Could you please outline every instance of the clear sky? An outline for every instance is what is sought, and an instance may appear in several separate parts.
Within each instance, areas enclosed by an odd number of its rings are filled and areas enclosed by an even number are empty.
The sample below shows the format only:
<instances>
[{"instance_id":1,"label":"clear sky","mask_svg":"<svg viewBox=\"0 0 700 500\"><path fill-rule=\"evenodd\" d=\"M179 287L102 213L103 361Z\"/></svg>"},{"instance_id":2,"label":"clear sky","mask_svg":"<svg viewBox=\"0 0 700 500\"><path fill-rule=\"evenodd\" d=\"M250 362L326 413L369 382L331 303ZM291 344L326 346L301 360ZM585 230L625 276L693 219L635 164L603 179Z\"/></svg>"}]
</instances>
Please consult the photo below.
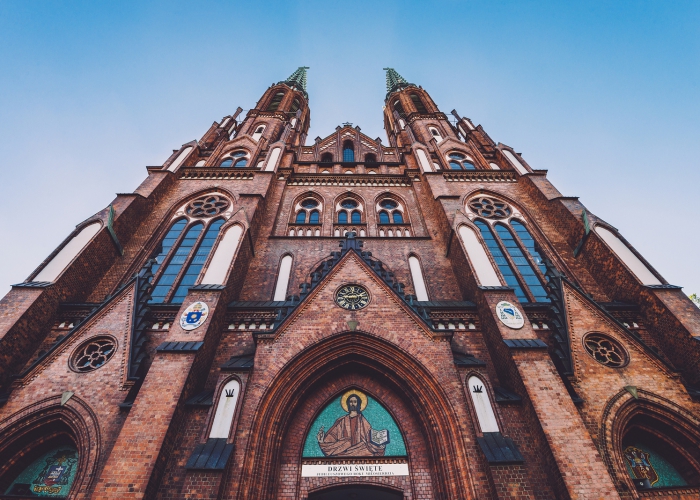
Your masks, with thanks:
<instances>
[{"instance_id":1,"label":"clear sky","mask_svg":"<svg viewBox=\"0 0 700 500\"><path fill-rule=\"evenodd\" d=\"M146 176L145 165L159 165L184 142L200 138L212 122L240 107L250 109L269 85L285 78L299 65L309 66L309 89L312 121L309 138L328 135L342 122L351 121L372 137L384 136L381 110L385 93L384 66L393 67L410 81L425 87L446 114L453 108L483 126L493 139L515 147L534 168L549 169L549 178L565 196L578 196L590 211L618 228L670 283L683 286L686 293L700 292L699 242L700 156L696 150L700 133L700 1L393 1L137 2L0 0L0 168L2 173L0 293L22 280L83 220L110 204L116 192L132 192Z\"/></svg>"}]
</instances>

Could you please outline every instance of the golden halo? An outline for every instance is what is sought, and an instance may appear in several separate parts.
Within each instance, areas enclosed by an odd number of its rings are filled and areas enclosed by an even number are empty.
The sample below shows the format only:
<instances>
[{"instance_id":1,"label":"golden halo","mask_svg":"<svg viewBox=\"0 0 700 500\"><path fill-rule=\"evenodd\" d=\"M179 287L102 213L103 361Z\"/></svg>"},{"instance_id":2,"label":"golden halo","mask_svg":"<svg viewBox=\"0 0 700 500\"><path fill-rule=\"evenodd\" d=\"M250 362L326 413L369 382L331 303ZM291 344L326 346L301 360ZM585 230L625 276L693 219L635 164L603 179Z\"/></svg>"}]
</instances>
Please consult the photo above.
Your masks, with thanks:
<instances>
[{"instance_id":1,"label":"golden halo","mask_svg":"<svg viewBox=\"0 0 700 500\"><path fill-rule=\"evenodd\" d=\"M348 391L341 396L341 400L340 402L343 409L348 412L347 400L349 396L354 395L358 396L361 402L360 407L360 411L364 411L367 405L368 400L366 395L360 391L356 390L357 389L353 389Z\"/></svg>"}]
</instances>

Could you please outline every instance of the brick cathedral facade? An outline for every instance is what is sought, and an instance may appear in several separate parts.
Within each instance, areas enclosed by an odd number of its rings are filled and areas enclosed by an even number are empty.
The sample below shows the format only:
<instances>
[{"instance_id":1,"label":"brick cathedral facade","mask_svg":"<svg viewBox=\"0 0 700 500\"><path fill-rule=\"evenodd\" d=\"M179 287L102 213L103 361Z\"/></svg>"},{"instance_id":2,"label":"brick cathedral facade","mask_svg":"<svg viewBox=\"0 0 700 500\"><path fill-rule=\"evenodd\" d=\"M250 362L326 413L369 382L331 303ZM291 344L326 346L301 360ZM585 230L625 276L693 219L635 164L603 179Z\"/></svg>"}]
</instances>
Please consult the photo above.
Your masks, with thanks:
<instances>
[{"instance_id":1,"label":"brick cathedral facade","mask_svg":"<svg viewBox=\"0 0 700 500\"><path fill-rule=\"evenodd\" d=\"M495 141L470 119L441 111L426 91L388 68L383 121L389 144L363 134L359 126L344 124L324 138L306 139L311 119L304 67L265 91L254 108L216 121L201 139L183 145L161 166L148 167L148 176L133 193L118 194L108 207L82 223L23 283L15 284L0 304L0 498L299 499L575 499L700 498L700 312L676 285L669 284L613 227L561 192L511 148Z\"/></svg>"}]
</instances>

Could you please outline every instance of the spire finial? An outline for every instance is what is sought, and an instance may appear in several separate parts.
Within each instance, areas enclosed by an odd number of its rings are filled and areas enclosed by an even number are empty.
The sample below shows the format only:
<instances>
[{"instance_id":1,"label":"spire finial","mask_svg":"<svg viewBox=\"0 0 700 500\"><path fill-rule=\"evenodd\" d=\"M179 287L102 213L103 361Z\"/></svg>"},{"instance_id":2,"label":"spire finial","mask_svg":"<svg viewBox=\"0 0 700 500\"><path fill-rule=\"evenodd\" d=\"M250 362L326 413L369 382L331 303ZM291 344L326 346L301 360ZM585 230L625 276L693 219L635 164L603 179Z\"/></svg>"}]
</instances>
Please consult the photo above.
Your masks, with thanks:
<instances>
[{"instance_id":1,"label":"spire finial","mask_svg":"<svg viewBox=\"0 0 700 500\"><path fill-rule=\"evenodd\" d=\"M410 83L406 80L400 75L392 68L383 68L386 72L387 97L392 93L407 87L415 87L415 84Z\"/></svg>"},{"instance_id":2,"label":"spire finial","mask_svg":"<svg viewBox=\"0 0 700 500\"><path fill-rule=\"evenodd\" d=\"M311 68L302 66L292 73L287 79L277 83L283 83L294 89L301 91L308 100L308 96L306 88L307 86L307 75L306 70Z\"/></svg>"}]
</instances>

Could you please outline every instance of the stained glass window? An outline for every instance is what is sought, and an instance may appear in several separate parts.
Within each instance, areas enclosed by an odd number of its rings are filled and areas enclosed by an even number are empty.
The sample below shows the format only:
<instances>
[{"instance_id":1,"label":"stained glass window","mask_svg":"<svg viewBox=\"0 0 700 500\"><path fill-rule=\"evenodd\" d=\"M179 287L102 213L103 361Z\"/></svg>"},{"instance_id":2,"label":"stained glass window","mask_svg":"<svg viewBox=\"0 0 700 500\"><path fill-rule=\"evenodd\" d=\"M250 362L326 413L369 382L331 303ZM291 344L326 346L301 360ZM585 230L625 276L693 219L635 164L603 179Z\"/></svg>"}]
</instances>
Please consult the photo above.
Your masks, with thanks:
<instances>
[{"instance_id":1,"label":"stained glass window","mask_svg":"<svg viewBox=\"0 0 700 500\"><path fill-rule=\"evenodd\" d=\"M188 292L189 287L194 285L203 267L218 236L220 229L225 220L220 219L213 222L207 230L192 260L189 264L183 277L171 300L172 303L182 303Z\"/></svg>"},{"instance_id":2,"label":"stained glass window","mask_svg":"<svg viewBox=\"0 0 700 500\"><path fill-rule=\"evenodd\" d=\"M30 497L66 498L69 493L77 472L79 458L76 448L71 445L64 445L53 449L43 454L20 473L5 492L6 495Z\"/></svg>"},{"instance_id":3,"label":"stained glass window","mask_svg":"<svg viewBox=\"0 0 700 500\"><path fill-rule=\"evenodd\" d=\"M505 280L507 285L513 288L517 297L520 302L529 302L529 301L518 280L514 271L502 251L490 227L484 222L475 220L475 224L479 229L487 247Z\"/></svg>"},{"instance_id":4,"label":"stained glass window","mask_svg":"<svg viewBox=\"0 0 700 500\"><path fill-rule=\"evenodd\" d=\"M651 488L676 487L687 486L687 482L669 460L655 447L644 441L638 439L636 440L626 440L623 451L625 463L628 472L633 479L648 479Z\"/></svg>"},{"instance_id":5,"label":"stained glass window","mask_svg":"<svg viewBox=\"0 0 700 500\"><path fill-rule=\"evenodd\" d=\"M536 273L527 259L510 231L504 224L499 223L495 225L496 231L512 260L515 264L522 278L537 302L549 302L550 300Z\"/></svg>"},{"instance_id":6,"label":"stained glass window","mask_svg":"<svg viewBox=\"0 0 700 500\"><path fill-rule=\"evenodd\" d=\"M523 223L513 218L510 223L523 244L539 268L543 275L546 274L546 269L541 255L536 249L535 241Z\"/></svg>"},{"instance_id":7,"label":"stained glass window","mask_svg":"<svg viewBox=\"0 0 700 500\"><path fill-rule=\"evenodd\" d=\"M187 232L164 271L159 277L156 285L151 293L151 302L156 303L160 303L164 302L167 295L174 284L176 279L193 248L204 226L201 222L190 227Z\"/></svg>"},{"instance_id":8,"label":"stained glass window","mask_svg":"<svg viewBox=\"0 0 700 500\"><path fill-rule=\"evenodd\" d=\"M161 250L155 259L156 261L152 268L153 275L155 274L163 262L180 235L186 224L186 219L181 219L173 224L161 243Z\"/></svg>"}]
</instances>

